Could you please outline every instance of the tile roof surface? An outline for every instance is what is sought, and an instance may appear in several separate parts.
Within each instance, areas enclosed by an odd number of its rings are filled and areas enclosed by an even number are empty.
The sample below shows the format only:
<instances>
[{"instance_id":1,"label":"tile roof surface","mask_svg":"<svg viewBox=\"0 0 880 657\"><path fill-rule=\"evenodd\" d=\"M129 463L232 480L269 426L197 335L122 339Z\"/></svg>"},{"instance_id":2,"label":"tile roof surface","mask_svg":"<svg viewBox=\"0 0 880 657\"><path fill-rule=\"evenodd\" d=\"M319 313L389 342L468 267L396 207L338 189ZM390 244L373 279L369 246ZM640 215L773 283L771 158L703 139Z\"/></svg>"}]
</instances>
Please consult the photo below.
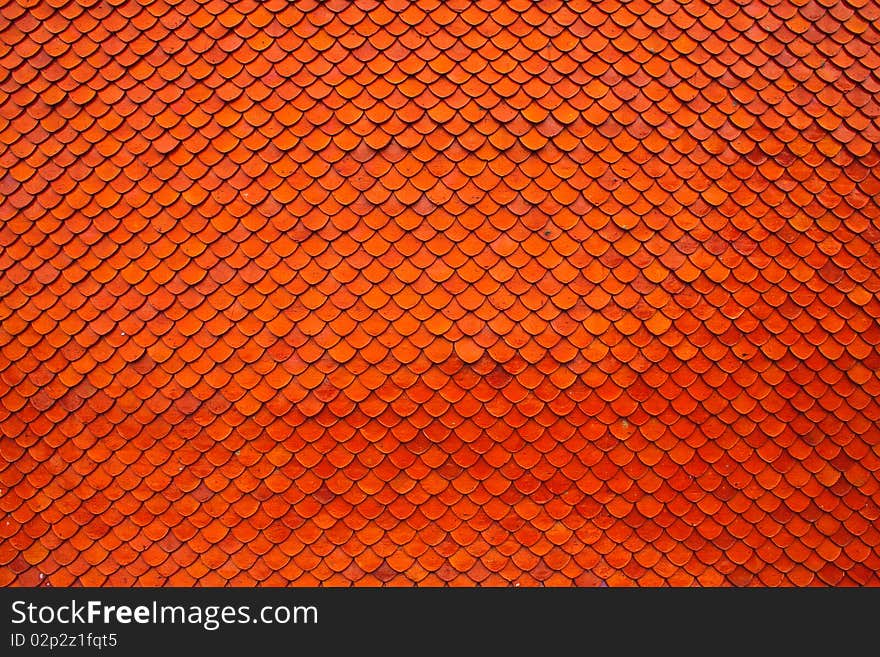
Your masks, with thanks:
<instances>
[{"instance_id":1,"label":"tile roof surface","mask_svg":"<svg viewBox=\"0 0 880 657\"><path fill-rule=\"evenodd\" d=\"M880 585L880 252L880 0L646 1L370 1L18 0L0 7L0 585L761 585Z\"/></svg>"}]
</instances>

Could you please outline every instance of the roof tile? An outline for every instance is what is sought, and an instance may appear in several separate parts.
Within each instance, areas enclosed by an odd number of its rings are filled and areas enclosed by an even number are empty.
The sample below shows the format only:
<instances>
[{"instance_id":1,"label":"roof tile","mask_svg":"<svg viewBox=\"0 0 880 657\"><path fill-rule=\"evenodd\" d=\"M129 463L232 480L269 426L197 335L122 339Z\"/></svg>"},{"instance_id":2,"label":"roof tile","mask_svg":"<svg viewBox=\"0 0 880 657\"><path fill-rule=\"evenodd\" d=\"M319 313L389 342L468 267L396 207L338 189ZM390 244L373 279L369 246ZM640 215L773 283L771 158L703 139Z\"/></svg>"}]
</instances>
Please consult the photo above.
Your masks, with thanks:
<instances>
[{"instance_id":1,"label":"roof tile","mask_svg":"<svg viewBox=\"0 0 880 657\"><path fill-rule=\"evenodd\" d=\"M878 45L876 0L863 0L858 8L783 2L739 11L736 4L487 3L295 6L240 3L209 5L4 8L7 76L0 105L0 401L0 504L11 521L0 529L0 585L195 585L639 585L826 586L879 584L877 510L880 499L878 240Z\"/></svg>"}]
</instances>

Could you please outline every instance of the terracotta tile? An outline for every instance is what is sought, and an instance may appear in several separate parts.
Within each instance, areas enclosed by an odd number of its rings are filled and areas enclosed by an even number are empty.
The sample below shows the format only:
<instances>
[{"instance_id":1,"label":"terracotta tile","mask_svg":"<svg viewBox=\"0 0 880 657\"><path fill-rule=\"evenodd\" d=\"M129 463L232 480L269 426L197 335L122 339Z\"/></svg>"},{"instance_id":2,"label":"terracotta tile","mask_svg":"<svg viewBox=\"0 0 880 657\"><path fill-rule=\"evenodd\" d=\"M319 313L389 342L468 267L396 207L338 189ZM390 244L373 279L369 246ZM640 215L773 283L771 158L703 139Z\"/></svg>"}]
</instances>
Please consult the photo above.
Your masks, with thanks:
<instances>
[{"instance_id":1,"label":"terracotta tile","mask_svg":"<svg viewBox=\"0 0 880 657\"><path fill-rule=\"evenodd\" d=\"M876 34L845 5L827 10L756 5L749 20L723 4L698 10L631 3L625 7L490 5L454 10L442 4L432 8L342 8L188 7L188 36L152 33L162 11L101 10L105 16L65 15L66 29L34 32L37 19L15 9L4 12L14 37L0 149L4 167L0 268L0 431L0 504L10 519L0 551L5 584L32 584L41 572L55 585L521 585L826 586L876 584L878 461L875 446L877 375L876 148ZM430 44L408 46L399 30L433 30ZM69 48L91 52L89 62L71 63Z\"/></svg>"}]
</instances>

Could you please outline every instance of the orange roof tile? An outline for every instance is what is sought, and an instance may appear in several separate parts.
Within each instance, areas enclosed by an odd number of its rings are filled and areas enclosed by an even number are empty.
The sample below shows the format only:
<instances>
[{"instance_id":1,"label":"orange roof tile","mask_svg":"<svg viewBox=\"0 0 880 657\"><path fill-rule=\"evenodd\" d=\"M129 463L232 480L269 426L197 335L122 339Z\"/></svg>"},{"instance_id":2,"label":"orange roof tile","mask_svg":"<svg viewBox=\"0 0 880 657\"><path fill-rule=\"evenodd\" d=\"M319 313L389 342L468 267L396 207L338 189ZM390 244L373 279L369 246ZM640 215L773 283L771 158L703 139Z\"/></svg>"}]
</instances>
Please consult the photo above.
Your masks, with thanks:
<instances>
[{"instance_id":1,"label":"orange roof tile","mask_svg":"<svg viewBox=\"0 0 880 657\"><path fill-rule=\"evenodd\" d=\"M237 2L142 4L114 1L0 6L0 585L539 585L880 585L880 57L880 3L738 3L445 2Z\"/></svg>"}]
</instances>

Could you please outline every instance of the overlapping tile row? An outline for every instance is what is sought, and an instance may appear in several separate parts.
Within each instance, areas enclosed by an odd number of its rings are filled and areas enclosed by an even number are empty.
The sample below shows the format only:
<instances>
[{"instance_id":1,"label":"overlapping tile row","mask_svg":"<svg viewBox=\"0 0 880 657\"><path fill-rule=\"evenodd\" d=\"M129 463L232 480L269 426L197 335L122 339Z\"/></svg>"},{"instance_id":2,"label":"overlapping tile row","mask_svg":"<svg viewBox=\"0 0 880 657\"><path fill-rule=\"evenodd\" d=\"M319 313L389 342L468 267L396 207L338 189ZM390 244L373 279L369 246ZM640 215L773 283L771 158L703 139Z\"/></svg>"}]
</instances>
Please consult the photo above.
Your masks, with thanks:
<instances>
[{"instance_id":1,"label":"overlapping tile row","mask_svg":"<svg viewBox=\"0 0 880 657\"><path fill-rule=\"evenodd\" d=\"M645 1L196 1L24 0L0 4L0 585L877 585L880 581L880 324L880 29L878 0Z\"/></svg>"}]
</instances>

